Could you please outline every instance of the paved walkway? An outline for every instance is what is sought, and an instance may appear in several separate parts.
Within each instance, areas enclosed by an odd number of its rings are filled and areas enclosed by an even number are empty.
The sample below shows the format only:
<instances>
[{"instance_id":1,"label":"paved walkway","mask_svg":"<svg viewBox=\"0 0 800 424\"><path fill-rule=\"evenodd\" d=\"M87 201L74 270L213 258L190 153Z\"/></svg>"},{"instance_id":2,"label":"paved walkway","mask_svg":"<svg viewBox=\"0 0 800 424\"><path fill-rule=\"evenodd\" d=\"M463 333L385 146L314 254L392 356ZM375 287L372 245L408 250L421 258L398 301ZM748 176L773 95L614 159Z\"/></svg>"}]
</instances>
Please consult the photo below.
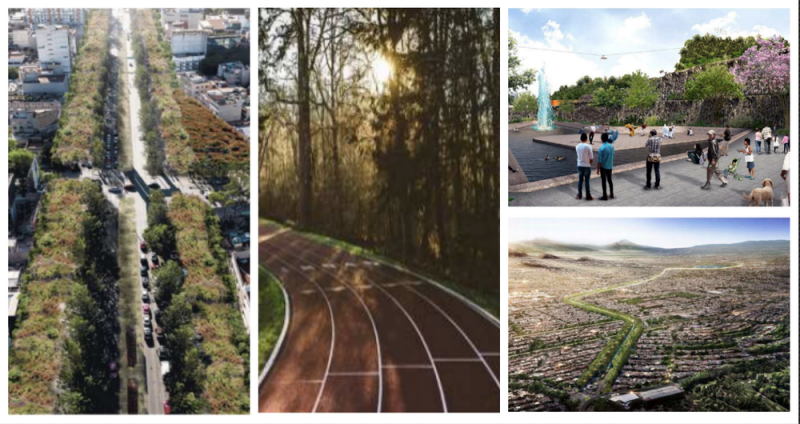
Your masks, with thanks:
<instances>
[{"instance_id":1,"label":"paved walkway","mask_svg":"<svg viewBox=\"0 0 800 424\"><path fill-rule=\"evenodd\" d=\"M707 139L707 131L711 129L716 130L717 138L721 139L725 127L692 127L694 132L692 136L687 135L688 126L676 126L674 138L663 138L661 132L663 127L648 127L646 132L648 135L641 135L641 128L636 128L636 135L630 136L626 128L613 125L610 129L619 131L619 137L614 144L616 150L644 148L651 129L656 129L658 136L662 137L662 145L695 142L701 143ZM540 135L535 132L531 133L535 141L572 148L581 142L576 132L583 126L588 133L588 126L572 123L559 122L555 123L561 128L575 128L575 134ZM593 150L597 151L602 143L600 139L602 132L596 132L592 146ZM743 129L731 128L732 139L736 140L738 134L747 132Z\"/></svg>"},{"instance_id":2,"label":"paved walkway","mask_svg":"<svg viewBox=\"0 0 800 424\"><path fill-rule=\"evenodd\" d=\"M706 181L705 167L681 160L661 164L661 190L644 190L646 175L643 161L640 168L613 174L615 199L607 201L598 200L602 195L601 181L593 166L591 189L595 201L576 200L577 188L577 181L532 192L509 193L509 197L514 197L511 206L747 206L749 202L741 196L760 186L764 178L771 178L774 184L774 206L781 206L781 198L785 192L785 183L780 174L785 156L780 148L782 153L768 155L764 154L755 156L756 170L756 180L734 180L731 175L728 179L729 185L721 189L719 179L713 178L710 191L699 189ZM746 176L746 168L742 154L735 151L743 147L743 141L737 140L731 146L729 155L721 158L721 171L728 166L734 157L743 158L737 171ZM752 131L747 137L754 139Z\"/></svg>"}]
</instances>

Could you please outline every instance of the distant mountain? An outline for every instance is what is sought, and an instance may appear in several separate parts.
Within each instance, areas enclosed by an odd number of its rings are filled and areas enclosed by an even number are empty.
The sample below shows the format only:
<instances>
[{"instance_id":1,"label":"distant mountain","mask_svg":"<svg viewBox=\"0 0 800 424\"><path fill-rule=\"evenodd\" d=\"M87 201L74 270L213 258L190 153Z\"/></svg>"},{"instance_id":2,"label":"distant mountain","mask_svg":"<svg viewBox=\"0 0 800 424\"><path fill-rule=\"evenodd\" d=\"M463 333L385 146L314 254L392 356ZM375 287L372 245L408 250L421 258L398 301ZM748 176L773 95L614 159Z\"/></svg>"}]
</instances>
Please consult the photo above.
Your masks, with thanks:
<instances>
[{"instance_id":1,"label":"distant mountain","mask_svg":"<svg viewBox=\"0 0 800 424\"><path fill-rule=\"evenodd\" d=\"M541 238L531 240L511 243L509 249L530 254L539 253L547 253L594 252L598 253L609 252L628 252L633 253L637 252L651 254L690 255L732 253L747 253L760 254L769 253L788 254L790 246L789 240L751 241L729 244L714 244L702 245L684 248L663 248L640 245L625 239L605 245L575 244L555 241Z\"/></svg>"},{"instance_id":2,"label":"distant mountain","mask_svg":"<svg viewBox=\"0 0 800 424\"><path fill-rule=\"evenodd\" d=\"M666 249L664 253L683 255L712 254L739 253L765 254L766 253L789 254L790 248L790 242L787 240L767 240L765 241L751 241L729 244L711 244L695 246L686 248Z\"/></svg>"},{"instance_id":3,"label":"distant mountain","mask_svg":"<svg viewBox=\"0 0 800 424\"><path fill-rule=\"evenodd\" d=\"M603 246L604 250L623 251L659 251L664 250L661 248L645 246L637 244L625 239Z\"/></svg>"}]
</instances>

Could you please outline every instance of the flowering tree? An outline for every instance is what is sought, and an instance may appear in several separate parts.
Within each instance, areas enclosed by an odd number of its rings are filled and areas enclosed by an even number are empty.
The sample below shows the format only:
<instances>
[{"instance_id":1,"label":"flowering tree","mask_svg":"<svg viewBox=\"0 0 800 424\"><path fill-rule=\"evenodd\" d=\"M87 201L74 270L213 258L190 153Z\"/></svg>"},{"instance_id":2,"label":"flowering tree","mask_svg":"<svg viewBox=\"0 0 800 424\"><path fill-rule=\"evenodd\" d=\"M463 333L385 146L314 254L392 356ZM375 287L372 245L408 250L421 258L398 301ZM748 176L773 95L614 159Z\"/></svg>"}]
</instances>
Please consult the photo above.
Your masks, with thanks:
<instances>
[{"instance_id":1,"label":"flowering tree","mask_svg":"<svg viewBox=\"0 0 800 424\"><path fill-rule=\"evenodd\" d=\"M785 40L777 35L767 39L758 38L756 45L745 51L738 62L731 71L735 78L735 81L754 91L771 95L777 99L785 118L785 127L789 128L790 118L790 48Z\"/></svg>"}]
</instances>

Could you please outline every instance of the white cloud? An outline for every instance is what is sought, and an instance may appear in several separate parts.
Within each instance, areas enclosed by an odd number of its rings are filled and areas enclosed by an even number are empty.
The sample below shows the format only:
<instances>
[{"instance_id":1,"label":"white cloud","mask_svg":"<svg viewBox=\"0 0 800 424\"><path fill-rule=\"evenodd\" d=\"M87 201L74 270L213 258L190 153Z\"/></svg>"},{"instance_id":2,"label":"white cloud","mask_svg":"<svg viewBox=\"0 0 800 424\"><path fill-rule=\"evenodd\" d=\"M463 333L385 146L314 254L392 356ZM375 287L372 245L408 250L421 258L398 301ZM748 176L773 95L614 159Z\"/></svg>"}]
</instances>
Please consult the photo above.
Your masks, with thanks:
<instances>
[{"instance_id":1,"label":"white cloud","mask_svg":"<svg viewBox=\"0 0 800 424\"><path fill-rule=\"evenodd\" d=\"M639 34L643 31L651 28L651 18L646 15L644 11L638 16L633 16L626 18L622 24L614 26L614 33L617 39L626 43L643 44L646 40Z\"/></svg>"},{"instance_id":2,"label":"white cloud","mask_svg":"<svg viewBox=\"0 0 800 424\"><path fill-rule=\"evenodd\" d=\"M566 37L568 40L573 41L575 40L575 37L571 34L567 34Z\"/></svg>"},{"instance_id":3,"label":"white cloud","mask_svg":"<svg viewBox=\"0 0 800 424\"><path fill-rule=\"evenodd\" d=\"M655 65L655 56L651 53L643 53L635 55L627 54L617 57L612 57L611 60L616 58L616 62L610 69L610 75L619 76L641 70L649 75L649 77L657 77L663 75L658 72L663 69ZM665 69L665 73L671 71L672 69Z\"/></svg>"},{"instance_id":4,"label":"white cloud","mask_svg":"<svg viewBox=\"0 0 800 424\"><path fill-rule=\"evenodd\" d=\"M520 9L523 13L527 15L535 9L533 8L524 8ZM536 8L537 13L538 12L541 11L541 8Z\"/></svg>"},{"instance_id":5,"label":"white cloud","mask_svg":"<svg viewBox=\"0 0 800 424\"><path fill-rule=\"evenodd\" d=\"M719 36L729 36L733 38L740 37L755 36L760 35L764 38L779 34L775 28L764 25L755 25L751 30L743 29L738 29L737 25L739 16L736 12L731 11L723 17L715 18L707 22L693 25L691 29L702 35L706 33Z\"/></svg>"},{"instance_id":6,"label":"white cloud","mask_svg":"<svg viewBox=\"0 0 800 424\"><path fill-rule=\"evenodd\" d=\"M604 76L596 58L587 58L576 54L542 50L532 50L521 47L552 50L571 51L573 47L562 44L562 40L569 37L561 33L559 24L553 21L549 21L546 25L541 28L544 37L544 41L533 40L526 35L510 30L510 36L514 37L519 48L518 55L521 61L521 69L537 69L537 82L527 88L538 96L539 74L543 65L546 64L546 75L551 93L557 90L560 86L574 84L577 80L585 75L589 75L593 78Z\"/></svg>"}]
</instances>

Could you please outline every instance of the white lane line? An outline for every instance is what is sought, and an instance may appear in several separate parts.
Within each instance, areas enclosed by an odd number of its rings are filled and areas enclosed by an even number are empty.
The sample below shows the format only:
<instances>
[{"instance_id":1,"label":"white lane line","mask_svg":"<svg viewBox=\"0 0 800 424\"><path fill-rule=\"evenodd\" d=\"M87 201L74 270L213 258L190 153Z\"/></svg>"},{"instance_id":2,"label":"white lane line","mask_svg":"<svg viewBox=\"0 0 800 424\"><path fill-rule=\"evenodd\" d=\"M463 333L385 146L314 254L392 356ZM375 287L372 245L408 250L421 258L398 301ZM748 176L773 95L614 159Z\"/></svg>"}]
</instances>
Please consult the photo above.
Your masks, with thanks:
<instances>
[{"instance_id":1,"label":"white lane line","mask_svg":"<svg viewBox=\"0 0 800 424\"><path fill-rule=\"evenodd\" d=\"M402 311L416 331L432 365L439 390L443 408L443 412L448 412L447 403L442 383L433 356L427 343L418 326L409 313L396 298L380 285L374 282L369 278L365 278L370 282L390 299L394 302L397 307ZM314 244L310 241L301 236L298 238L309 244ZM309 250L308 253L317 257L321 255L313 253L313 250ZM333 277L340 281L339 277L334 275ZM294 245L294 240L290 244Z\"/></svg>"},{"instance_id":2,"label":"white lane line","mask_svg":"<svg viewBox=\"0 0 800 424\"><path fill-rule=\"evenodd\" d=\"M367 371L363 372L332 372L328 375L330 376L378 376L381 374L377 371Z\"/></svg>"},{"instance_id":3,"label":"white lane line","mask_svg":"<svg viewBox=\"0 0 800 424\"><path fill-rule=\"evenodd\" d=\"M485 356L499 356L502 354L498 352L480 352L480 355Z\"/></svg>"},{"instance_id":4,"label":"white lane line","mask_svg":"<svg viewBox=\"0 0 800 424\"><path fill-rule=\"evenodd\" d=\"M316 412L322 397L327 380L331 365L334 352L335 340L335 319L333 313L332 306L325 292L317 282L303 275L303 273L298 273L301 279L305 279L313 283L318 288L324 299L328 307L331 321L331 331L332 337L328 361L326 368L325 374L322 381L313 407L312 412ZM277 255L272 255L289 268L293 268L289 263L281 258Z\"/></svg>"},{"instance_id":5,"label":"white lane line","mask_svg":"<svg viewBox=\"0 0 800 424\"><path fill-rule=\"evenodd\" d=\"M479 358L434 358L435 361L440 362L483 362L483 360Z\"/></svg>"},{"instance_id":6,"label":"white lane line","mask_svg":"<svg viewBox=\"0 0 800 424\"><path fill-rule=\"evenodd\" d=\"M383 374L379 372L382 368L382 352L376 324L372 315L369 309L364 301L357 291L352 288L348 284L343 282L335 275L328 273L328 275L333 276L338 281L348 287L353 294L359 301L367 315L372 326L376 345L378 365L379 388L377 412L382 412L383 385ZM308 262L308 260L293 255L286 250L284 251L287 255L296 259L306 262ZM292 240L286 246L293 246L296 240Z\"/></svg>"},{"instance_id":7,"label":"white lane line","mask_svg":"<svg viewBox=\"0 0 800 424\"><path fill-rule=\"evenodd\" d=\"M466 341L477 356L477 357L484 365L487 371L493 378L498 388L500 387L499 379L497 375L495 375L494 371L489 365L478 349L463 329L456 323L454 319L439 306L428 297L412 287L407 286L406 289L413 292L436 309L441 314L453 325Z\"/></svg>"},{"instance_id":8,"label":"white lane line","mask_svg":"<svg viewBox=\"0 0 800 424\"><path fill-rule=\"evenodd\" d=\"M433 367L432 365L422 364L418 365L412 364L396 364L394 365L385 365L384 364L383 369L432 369Z\"/></svg>"}]
</instances>

